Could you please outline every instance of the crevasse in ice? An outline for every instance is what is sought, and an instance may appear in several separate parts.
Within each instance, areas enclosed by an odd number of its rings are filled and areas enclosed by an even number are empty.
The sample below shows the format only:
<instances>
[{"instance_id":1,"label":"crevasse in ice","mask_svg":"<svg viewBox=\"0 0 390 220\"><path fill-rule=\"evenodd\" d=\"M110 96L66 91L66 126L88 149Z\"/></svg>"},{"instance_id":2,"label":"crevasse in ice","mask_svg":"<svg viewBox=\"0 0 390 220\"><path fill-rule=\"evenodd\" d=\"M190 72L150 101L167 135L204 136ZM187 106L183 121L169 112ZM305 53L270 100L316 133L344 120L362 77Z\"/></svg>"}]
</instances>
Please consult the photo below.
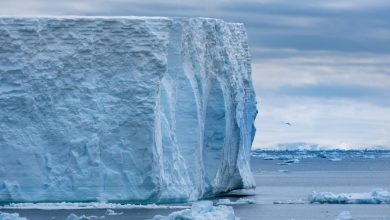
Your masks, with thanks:
<instances>
[{"instance_id":1,"label":"crevasse in ice","mask_svg":"<svg viewBox=\"0 0 390 220\"><path fill-rule=\"evenodd\" d=\"M242 24L228 23L217 19L193 18L137 17L0 17L0 202L113 201L123 201L139 203L160 202L176 202L194 200L232 190L255 187L249 164L250 150L255 132L253 124L257 111L254 91L251 78L250 59L245 29Z\"/></svg>"}]
</instances>

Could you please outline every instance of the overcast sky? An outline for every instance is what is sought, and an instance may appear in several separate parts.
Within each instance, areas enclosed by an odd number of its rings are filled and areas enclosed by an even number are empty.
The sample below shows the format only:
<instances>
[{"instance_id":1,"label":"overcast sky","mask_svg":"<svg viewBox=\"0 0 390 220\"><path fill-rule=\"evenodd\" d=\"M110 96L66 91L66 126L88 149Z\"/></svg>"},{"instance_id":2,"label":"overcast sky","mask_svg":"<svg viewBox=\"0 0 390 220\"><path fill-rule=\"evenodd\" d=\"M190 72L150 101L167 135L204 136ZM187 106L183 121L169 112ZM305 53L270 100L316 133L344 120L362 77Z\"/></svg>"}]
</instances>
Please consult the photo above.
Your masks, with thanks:
<instances>
[{"instance_id":1,"label":"overcast sky","mask_svg":"<svg viewBox=\"0 0 390 220\"><path fill-rule=\"evenodd\" d=\"M0 15L125 15L207 17L221 18L228 21L244 23L247 28L253 59L253 79L257 94L259 113L256 124L258 130L253 147L257 148L272 147L278 144L299 142L346 148L374 146L390 146L390 0L302 0L298 1L284 0L242 0L238 1L226 0L203 1L199 0L180 1L112 0L65 0L61 1L45 0L0 0Z\"/></svg>"}]
</instances>

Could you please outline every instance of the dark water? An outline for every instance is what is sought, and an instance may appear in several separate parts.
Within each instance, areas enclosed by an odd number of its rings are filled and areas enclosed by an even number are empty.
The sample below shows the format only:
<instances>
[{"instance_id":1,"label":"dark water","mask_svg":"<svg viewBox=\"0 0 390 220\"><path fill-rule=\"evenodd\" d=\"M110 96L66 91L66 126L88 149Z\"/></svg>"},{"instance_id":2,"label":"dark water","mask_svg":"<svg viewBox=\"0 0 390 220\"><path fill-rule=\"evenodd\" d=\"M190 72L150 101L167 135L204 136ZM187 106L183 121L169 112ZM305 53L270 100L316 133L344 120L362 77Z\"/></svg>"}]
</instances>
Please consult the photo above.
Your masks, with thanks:
<instances>
[{"instance_id":1,"label":"dark water","mask_svg":"<svg viewBox=\"0 0 390 220\"><path fill-rule=\"evenodd\" d=\"M311 191L327 191L336 193L369 192L378 187L390 191L390 157L371 159L359 157L345 157L340 161L329 161L328 158L311 157L305 159L301 158L299 163L288 165L279 165L284 160L265 160L261 158L252 158L252 168L257 185L256 195L247 197L255 200L257 204L251 204L233 205L236 215L244 220L255 219L263 220L284 219L334 219L341 211L350 211L355 219L390 220L390 205L383 204L379 205L344 205L308 204L306 199ZM21 216L27 217L31 220L64 219L71 213L89 216L106 216L103 218L109 220L122 219L150 219L155 215L167 215L176 209L120 209L114 211L123 213L122 215L112 216L105 215L105 209L93 209L91 210L0 210L8 212L19 212ZM274 204L275 201L301 201L305 204ZM234 200L238 198L230 198Z\"/></svg>"}]
</instances>

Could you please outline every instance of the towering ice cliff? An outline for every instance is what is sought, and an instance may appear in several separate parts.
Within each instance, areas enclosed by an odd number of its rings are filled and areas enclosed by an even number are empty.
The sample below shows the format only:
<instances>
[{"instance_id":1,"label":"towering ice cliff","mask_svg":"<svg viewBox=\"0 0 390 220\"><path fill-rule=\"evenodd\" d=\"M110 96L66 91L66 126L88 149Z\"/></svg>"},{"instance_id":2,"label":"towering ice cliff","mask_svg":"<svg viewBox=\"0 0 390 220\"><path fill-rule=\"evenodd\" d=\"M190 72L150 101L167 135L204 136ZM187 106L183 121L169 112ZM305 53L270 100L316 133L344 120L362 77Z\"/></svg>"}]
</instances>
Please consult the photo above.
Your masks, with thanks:
<instances>
[{"instance_id":1,"label":"towering ice cliff","mask_svg":"<svg viewBox=\"0 0 390 220\"><path fill-rule=\"evenodd\" d=\"M250 60L245 29L242 24L226 23L217 19L196 18L192 19L152 17L53 17L31 18L0 17L0 202L51 201L93 201L98 200L140 202L175 202L198 199L235 189L253 188L254 184L249 165L250 149L255 131L253 124L256 115L255 96L251 79Z\"/></svg>"}]
</instances>

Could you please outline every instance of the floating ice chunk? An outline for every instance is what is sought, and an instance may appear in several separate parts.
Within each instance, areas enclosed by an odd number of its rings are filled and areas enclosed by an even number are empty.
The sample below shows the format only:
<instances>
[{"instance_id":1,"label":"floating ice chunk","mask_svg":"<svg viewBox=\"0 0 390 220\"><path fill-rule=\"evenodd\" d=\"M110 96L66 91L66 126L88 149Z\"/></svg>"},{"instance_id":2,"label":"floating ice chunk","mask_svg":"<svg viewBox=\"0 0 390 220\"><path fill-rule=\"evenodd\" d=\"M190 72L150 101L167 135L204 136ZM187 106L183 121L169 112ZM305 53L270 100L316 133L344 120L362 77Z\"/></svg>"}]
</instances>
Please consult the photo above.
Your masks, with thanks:
<instances>
[{"instance_id":1,"label":"floating ice chunk","mask_svg":"<svg viewBox=\"0 0 390 220\"><path fill-rule=\"evenodd\" d=\"M256 204L255 200L251 199L243 198L241 198L235 201L231 201L230 199L220 199L215 203L218 205L229 205L246 204Z\"/></svg>"},{"instance_id":2,"label":"floating ice chunk","mask_svg":"<svg viewBox=\"0 0 390 220\"><path fill-rule=\"evenodd\" d=\"M229 203L229 205L233 202L229 199L220 199L215 203L218 205L228 205Z\"/></svg>"},{"instance_id":3,"label":"floating ice chunk","mask_svg":"<svg viewBox=\"0 0 390 220\"><path fill-rule=\"evenodd\" d=\"M0 212L0 220L26 220L28 219L24 217L20 217L19 214L20 213L12 213Z\"/></svg>"},{"instance_id":4,"label":"floating ice chunk","mask_svg":"<svg viewBox=\"0 0 390 220\"><path fill-rule=\"evenodd\" d=\"M307 203L303 200L282 200L278 201L274 201L273 204L303 204Z\"/></svg>"},{"instance_id":5,"label":"floating ice chunk","mask_svg":"<svg viewBox=\"0 0 390 220\"><path fill-rule=\"evenodd\" d=\"M276 163L279 165L289 165L296 164L300 162L300 160L296 158L292 158L294 159L288 159L280 163Z\"/></svg>"},{"instance_id":6,"label":"floating ice chunk","mask_svg":"<svg viewBox=\"0 0 390 220\"><path fill-rule=\"evenodd\" d=\"M232 207L223 205L217 206L213 206L213 203L210 201L199 201L201 202L196 202L192 205L191 209L187 209L179 211L174 212L167 216L156 215L152 220L177 220L181 219L192 220L216 220L214 219L223 220L234 220L238 219L235 215Z\"/></svg>"},{"instance_id":7,"label":"floating ice chunk","mask_svg":"<svg viewBox=\"0 0 390 220\"><path fill-rule=\"evenodd\" d=\"M337 158L333 157L334 158L330 158L327 160L334 162L342 161L342 159L341 158Z\"/></svg>"},{"instance_id":8,"label":"floating ice chunk","mask_svg":"<svg viewBox=\"0 0 390 220\"><path fill-rule=\"evenodd\" d=\"M284 163L289 164L296 164L300 162L300 160L296 158L292 158L294 159L291 159L284 161Z\"/></svg>"},{"instance_id":9,"label":"floating ice chunk","mask_svg":"<svg viewBox=\"0 0 390 220\"><path fill-rule=\"evenodd\" d=\"M111 215L109 216L117 215L121 215L124 213L122 212L115 212L115 211L111 209L107 209L105 213L105 215Z\"/></svg>"},{"instance_id":10,"label":"floating ice chunk","mask_svg":"<svg viewBox=\"0 0 390 220\"><path fill-rule=\"evenodd\" d=\"M370 193L346 193L336 194L329 192L313 192L310 194L308 199L310 203L318 203L341 204L390 204L390 192L380 189L379 190L375 190Z\"/></svg>"},{"instance_id":11,"label":"floating ice chunk","mask_svg":"<svg viewBox=\"0 0 390 220\"><path fill-rule=\"evenodd\" d=\"M71 213L67 218L67 220L90 220L90 218L84 215L80 216L75 215L77 214Z\"/></svg>"},{"instance_id":12,"label":"floating ice chunk","mask_svg":"<svg viewBox=\"0 0 390 220\"><path fill-rule=\"evenodd\" d=\"M240 204L256 204L256 201L253 199L243 198L241 198L236 201L236 202Z\"/></svg>"},{"instance_id":13,"label":"floating ice chunk","mask_svg":"<svg viewBox=\"0 0 390 220\"><path fill-rule=\"evenodd\" d=\"M348 211L344 211L342 212L337 216L335 220L353 220L353 218L350 212Z\"/></svg>"}]
</instances>

